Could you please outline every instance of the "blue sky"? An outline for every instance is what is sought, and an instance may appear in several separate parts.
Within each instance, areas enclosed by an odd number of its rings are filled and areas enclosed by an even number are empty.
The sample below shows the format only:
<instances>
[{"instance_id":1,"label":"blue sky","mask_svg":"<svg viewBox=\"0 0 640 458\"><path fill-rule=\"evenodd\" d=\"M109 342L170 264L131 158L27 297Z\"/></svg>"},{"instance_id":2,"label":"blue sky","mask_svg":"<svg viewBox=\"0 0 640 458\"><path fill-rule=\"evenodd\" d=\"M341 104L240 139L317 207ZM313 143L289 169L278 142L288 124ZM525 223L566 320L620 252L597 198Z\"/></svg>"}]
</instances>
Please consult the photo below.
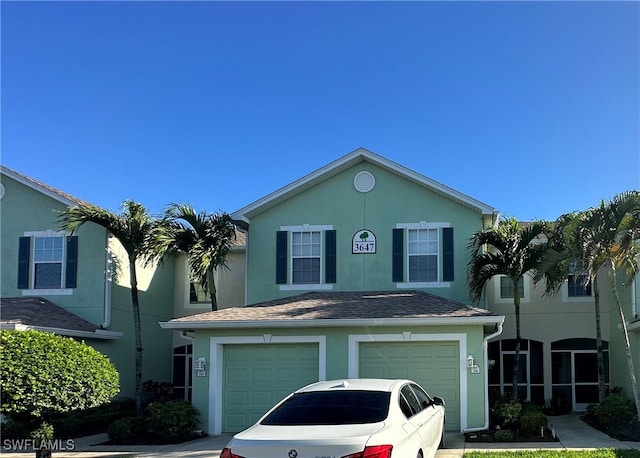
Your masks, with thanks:
<instances>
[{"instance_id":1,"label":"blue sky","mask_svg":"<svg viewBox=\"0 0 640 458\"><path fill-rule=\"evenodd\" d=\"M640 189L640 2L18 2L1 2L1 163L91 203L116 211L126 198L141 202L154 214L172 202L189 202L201 211L234 211L362 146L520 219L553 219L565 212L587 208L626 190Z\"/></svg>"}]
</instances>

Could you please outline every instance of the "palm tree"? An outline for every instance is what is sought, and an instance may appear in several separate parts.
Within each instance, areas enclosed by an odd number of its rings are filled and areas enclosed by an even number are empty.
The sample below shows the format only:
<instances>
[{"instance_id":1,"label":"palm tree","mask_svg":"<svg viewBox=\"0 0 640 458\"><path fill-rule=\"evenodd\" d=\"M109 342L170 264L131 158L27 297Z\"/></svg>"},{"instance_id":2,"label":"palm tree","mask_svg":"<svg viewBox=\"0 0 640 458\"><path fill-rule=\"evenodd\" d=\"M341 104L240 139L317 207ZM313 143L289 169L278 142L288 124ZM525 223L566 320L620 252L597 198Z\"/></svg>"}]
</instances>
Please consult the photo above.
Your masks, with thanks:
<instances>
[{"instance_id":1,"label":"palm tree","mask_svg":"<svg viewBox=\"0 0 640 458\"><path fill-rule=\"evenodd\" d=\"M189 261L191 277L200 284L210 297L212 310L217 310L217 292L215 282L215 271L220 267L227 268L227 259L236 235L235 226L230 216L225 212L211 214L204 212L197 213L193 207L187 204L173 204L168 206L165 212L164 223L158 226L151 241L151 249L160 257L166 254L186 253Z\"/></svg>"},{"instance_id":2,"label":"palm tree","mask_svg":"<svg viewBox=\"0 0 640 458\"><path fill-rule=\"evenodd\" d=\"M135 343L135 391L136 413L139 417L143 415L142 402L142 338L137 281L136 265L137 261L149 261L154 258L146 250L147 239L157 223L148 213L144 206L129 199L122 204L122 213L118 214L90 204L83 204L69 208L60 215L60 229L73 233L81 226L86 223L94 223L105 228L109 232L121 243L127 253L130 270L130 281Z\"/></svg>"},{"instance_id":3,"label":"palm tree","mask_svg":"<svg viewBox=\"0 0 640 458\"><path fill-rule=\"evenodd\" d=\"M600 319L600 299L599 280L606 274L614 301L619 312L623 337L636 409L640 417L640 402L629 342L626 319L619 298L617 272L623 270L628 276L625 286L633 279L640 269L640 249L637 243L640 238L640 192L630 191L616 196L609 202L601 201L599 205L582 212L564 215L556 221L556 227L550 240L549 256L540 270L544 275L547 282L546 292L556 291L569 273L570 268L574 268L574 275L584 275L586 281L591 283L594 295L598 360L599 398L601 402L605 395L605 379Z\"/></svg>"},{"instance_id":4,"label":"palm tree","mask_svg":"<svg viewBox=\"0 0 640 458\"><path fill-rule=\"evenodd\" d=\"M592 288L594 299L594 309L596 336L598 387L599 403L605 398L606 386L601 319L600 292L598 281L598 273L602 267L602 262L598 257L585 252L596 238L601 226L598 222L603 211L602 206L597 213L594 208L590 211L568 213L559 217L554 224L554 229L549 233L548 249L545 261L539 269L536 281L545 278L545 295L555 294L565 282L569 275L573 275L575 281L581 279L585 285L590 284Z\"/></svg>"},{"instance_id":5,"label":"palm tree","mask_svg":"<svg viewBox=\"0 0 640 458\"><path fill-rule=\"evenodd\" d=\"M548 224L542 221L538 221L522 226L514 217L499 222L497 226L478 231L474 233L469 244L470 258L468 269L467 281L473 302L480 300L486 283L496 275L504 275L512 280L514 287L513 297L515 312L516 338L512 393L513 397L517 397L521 335L520 328L520 290L523 277L529 272L534 273L542 259L546 249L546 243L539 238L548 231Z\"/></svg>"}]
</instances>

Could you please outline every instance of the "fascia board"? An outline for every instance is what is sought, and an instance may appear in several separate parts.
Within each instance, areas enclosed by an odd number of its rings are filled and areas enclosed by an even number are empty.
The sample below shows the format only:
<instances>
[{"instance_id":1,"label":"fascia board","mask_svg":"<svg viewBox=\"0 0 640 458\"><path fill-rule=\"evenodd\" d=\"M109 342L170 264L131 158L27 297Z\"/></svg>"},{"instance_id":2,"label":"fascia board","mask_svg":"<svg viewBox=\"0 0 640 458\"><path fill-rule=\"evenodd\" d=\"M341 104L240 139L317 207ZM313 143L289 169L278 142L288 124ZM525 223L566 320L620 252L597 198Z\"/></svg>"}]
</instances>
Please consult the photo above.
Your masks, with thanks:
<instances>
[{"instance_id":1,"label":"fascia board","mask_svg":"<svg viewBox=\"0 0 640 458\"><path fill-rule=\"evenodd\" d=\"M237 219L249 223L251 216L262 209L266 209L283 199L289 198L304 191L309 187L327 179L339 173L364 159L372 163L401 176L405 177L434 191L458 201L468 206L476 209L484 215L492 215L496 212L494 208L416 172L363 148L359 148L319 169L238 210L231 215L233 219Z\"/></svg>"},{"instance_id":2,"label":"fascia board","mask_svg":"<svg viewBox=\"0 0 640 458\"><path fill-rule=\"evenodd\" d=\"M94 332L74 330L70 329L25 325L23 324L7 323L0 324L0 329L5 330L15 330L20 331L33 330L52 333L54 334L75 337L91 338L105 340L113 340L121 338L123 336L123 332L109 331L98 329Z\"/></svg>"},{"instance_id":3,"label":"fascia board","mask_svg":"<svg viewBox=\"0 0 640 458\"><path fill-rule=\"evenodd\" d=\"M38 184L11 170L3 166L0 166L0 169L3 175L5 175L22 184L61 203L68 206L74 206L79 203L54 192L51 190Z\"/></svg>"},{"instance_id":4,"label":"fascia board","mask_svg":"<svg viewBox=\"0 0 640 458\"><path fill-rule=\"evenodd\" d=\"M306 320L268 320L226 321L210 320L167 322L159 322L162 329L233 329L262 328L329 327L353 327L410 326L416 326L487 325L503 324L505 316L486 316L484 317L454 317L432 318L395 318L373 319L328 319Z\"/></svg>"}]
</instances>

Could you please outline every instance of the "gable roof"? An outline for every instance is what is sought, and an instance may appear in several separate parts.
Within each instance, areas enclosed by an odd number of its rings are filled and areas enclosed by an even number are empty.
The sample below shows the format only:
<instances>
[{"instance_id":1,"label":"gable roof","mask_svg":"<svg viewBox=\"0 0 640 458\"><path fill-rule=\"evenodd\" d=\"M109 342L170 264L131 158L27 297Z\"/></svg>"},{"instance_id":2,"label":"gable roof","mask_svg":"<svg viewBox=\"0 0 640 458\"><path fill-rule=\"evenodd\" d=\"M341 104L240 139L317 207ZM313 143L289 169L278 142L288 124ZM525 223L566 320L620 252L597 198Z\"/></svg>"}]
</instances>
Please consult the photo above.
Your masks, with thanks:
<instances>
[{"instance_id":1,"label":"gable roof","mask_svg":"<svg viewBox=\"0 0 640 458\"><path fill-rule=\"evenodd\" d=\"M0 173L9 177L20 183L33 189L66 205L74 206L75 205L86 204L86 202L32 178L4 166L0 166Z\"/></svg>"},{"instance_id":2,"label":"gable roof","mask_svg":"<svg viewBox=\"0 0 640 458\"><path fill-rule=\"evenodd\" d=\"M493 215L497 213L494 208L427 177L368 150L364 148L358 148L350 153L272 193L240 209L231 215L235 219L249 223L250 218L265 211L346 170L363 161L369 162L442 195L478 211L484 215Z\"/></svg>"},{"instance_id":3,"label":"gable roof","mask_svg":"<svg viewBox=\"0 0 640 458\"><path fill-rule=\"evenodd\" d=\"M244 328L252 327L265 328L311 326L353 326L432 325L473 324L478 325L503 323L504 317L483 309L447 299L421 291L404 290L399 291L343 292L309 292L287 298L283 298L242 307L233 307L175 319L161 323L161 327L169 329Z\"/></svg>"},{"instance_id":4,"label":"gable roof","mask_svg":"<svg viewBox=\"0 0 640 458\"><path fill-rule=\"evenodd\" d=\"M25 296L21 297L0 298L0 329L31 330L38 330L66 336L102 339L116 339L122 336L122 332L106 331L49 301L41 297Z\"/></svg>"}]
</instances>

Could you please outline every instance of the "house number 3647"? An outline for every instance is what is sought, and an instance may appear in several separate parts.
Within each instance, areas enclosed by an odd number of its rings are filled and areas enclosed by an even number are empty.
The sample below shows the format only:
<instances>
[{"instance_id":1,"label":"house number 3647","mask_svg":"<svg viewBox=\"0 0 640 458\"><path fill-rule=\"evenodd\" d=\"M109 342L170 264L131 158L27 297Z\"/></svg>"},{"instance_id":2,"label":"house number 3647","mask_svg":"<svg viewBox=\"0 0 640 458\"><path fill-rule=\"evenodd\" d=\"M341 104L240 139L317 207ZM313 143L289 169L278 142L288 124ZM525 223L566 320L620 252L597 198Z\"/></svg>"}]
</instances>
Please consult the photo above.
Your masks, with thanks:
<instances>
[{"instance_id":1,"label":"house number 3647","mask_svg":"<svg viewBox=\"0 0 640 458\"><path fill-rule=\"evenodd\" d=\"M376 238L374 233L369 230L364 229L356 232L353 237L352 242L352 253L357 254L376 253Z\"/></svg>"}]
</instances>

